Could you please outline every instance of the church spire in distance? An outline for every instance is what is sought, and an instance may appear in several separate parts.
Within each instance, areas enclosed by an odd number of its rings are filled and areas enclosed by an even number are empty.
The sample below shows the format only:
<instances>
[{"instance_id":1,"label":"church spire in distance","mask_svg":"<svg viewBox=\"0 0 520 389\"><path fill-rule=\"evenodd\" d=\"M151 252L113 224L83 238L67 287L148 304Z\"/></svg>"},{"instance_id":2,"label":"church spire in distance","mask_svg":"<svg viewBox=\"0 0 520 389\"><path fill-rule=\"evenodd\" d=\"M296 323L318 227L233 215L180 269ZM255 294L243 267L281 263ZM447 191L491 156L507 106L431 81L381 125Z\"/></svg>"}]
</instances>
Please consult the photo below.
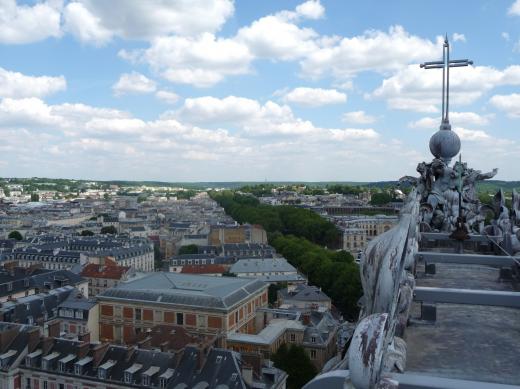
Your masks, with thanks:
<instances>
[{"instance_id":1,"label":"church spire in distance","mask_svg":"<svg viewBox=\"0 0 520 389\"><path fill-rule=\"evenodd\" d=\"M451 126L449 122L449 85L450 81L449 72L451 67L459 67L472 65L473 61L467 59L455 60L450 60L450 45L446 34L443 46L443 57L442 61L425 62L419 66L425 69L433 69L442 68L442 112L440 129L431 137L429 145L431 153L437 158L439 158L448 165L453 157L457 155L460 150L460 139L456 133L451 130Z\"/></svg>"}]
</instances>

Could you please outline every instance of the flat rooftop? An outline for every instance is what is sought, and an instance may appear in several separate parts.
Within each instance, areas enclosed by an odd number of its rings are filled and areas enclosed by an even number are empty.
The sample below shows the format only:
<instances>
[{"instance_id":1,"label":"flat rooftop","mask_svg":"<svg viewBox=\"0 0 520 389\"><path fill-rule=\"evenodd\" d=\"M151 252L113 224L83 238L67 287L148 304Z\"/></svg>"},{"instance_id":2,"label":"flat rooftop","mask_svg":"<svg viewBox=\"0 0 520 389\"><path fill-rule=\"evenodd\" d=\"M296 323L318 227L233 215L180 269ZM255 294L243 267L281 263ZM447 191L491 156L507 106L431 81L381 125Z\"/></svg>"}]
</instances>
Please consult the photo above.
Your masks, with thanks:
<instances>
[{"instance_id":1,"label":"flat rooftop","mask_svg":"<svg viewBox=\"0 0 520 389\"><path fill-rule=\"evenodd\" d=\"M420 303L413 303L410 326L406 329L404 338L407 344L407 354L406 373L426 374L432 376L506 384L520 384L520 309L492 306L436 303L437 313L436 321L432 323L416 320L420 315ZM477 265L436 264L436 274L427 276L424 272L424 263L418 263L416 286L467 289L473 289L503 291L518 291L511 281L499 280L499 268Z\"/></svg>"}]
</instances>

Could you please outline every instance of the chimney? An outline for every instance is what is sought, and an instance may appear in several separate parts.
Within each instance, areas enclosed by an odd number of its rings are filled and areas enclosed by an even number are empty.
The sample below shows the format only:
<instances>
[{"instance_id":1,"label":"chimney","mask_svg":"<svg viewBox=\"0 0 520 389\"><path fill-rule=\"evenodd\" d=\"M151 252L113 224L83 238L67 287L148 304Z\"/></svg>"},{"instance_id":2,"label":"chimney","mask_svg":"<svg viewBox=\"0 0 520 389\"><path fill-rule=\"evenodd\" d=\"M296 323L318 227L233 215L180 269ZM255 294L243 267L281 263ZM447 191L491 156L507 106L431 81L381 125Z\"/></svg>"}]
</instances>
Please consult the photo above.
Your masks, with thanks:
<instances>
[{"instance_id":1,"label":"chimney","mask_svg":"<svg viewBox=\"0 0 520 389\"><path fill-rule=\"evenodd\" d=\"M83 342L77 346L77 356L78 360L82 359L83 358L88 354L90 346L90 343L88 342Z\"/></svg>"},{"instance_id":2,"label":"chimney","mask_svg":"<svg viewBox=\"0 0 520 389\"><path fill-rule=\"evenodd\" d=\"M51 349L53 345L54 341L54 339L49 337L45 337L42 342L42 351L43 355L47 355Z\"/></svg>"},{"instance_id":3,"label":"chimney","mask_svg":"<svg viewBox=\"0 0 520 389\"><path fill-rule=\"evenodd\" d=\"M151 340L153 339L149 336L148 336L142 340L137 343L139 344L137 344L140 349L150 349L151 345Z\"/></svg>"},{"instance_id":4,"label":"chimney","mask_svg":"<svg viewBox=\"0 0 520 389\"><path fill-rule=\"evenodd\" d=\"M16 326L12 326L12 327L0 332L0 352L3 352L7 347L14 339L17 336L18 332L18 327Z\"/></svg>"},{"instance_id":5,"label":"chimney","mask_svg":"<svg viewBox=\"0 0 520 389\"><path fill-rule=\"evenodd\" d=\"M248 386L252 386L253 382L253 369L251 366L247 366L246 365L242 366L241 374L244 381Z\"/></svg>"},{"instance_id":6,"label":"chimney","mask_svg":"<svg viewBox=\"0 0 520 389\"><path fill-rule=\"evenodd\" d=\"M48 337L54 338L58 338L60 335L60 320L52 320L48 322Z\"/></svg>"},{"instance_id":7,"label":"chimney","mask_svg":"<svg viewBox=\"0 0 520 389\"><path fill-rule=\"evenodd\" d=\"M302 323L307 326L310 324L310 313L306 312L307 313L303 313L302 318Z\"/></svg>"},{"instance_id":8,"label":"chimney","mask_svg":"<svg viewBox=\"0 0 520 389\"><path fill-rule=\"evenodd\" d=\"M201 370L202 370L207 358L207 354L209 353L209 347L204 347L206 348L199 348L198 351L198 369Z\"/></svg>"},{"instance_id":9,"label":"chimney","mask_svg":"<svg viewBox=\"0 0 520 389\"><path fill-rule=\"evenodd\" d=\"M78 335L78 340L82 342L90 342L90 334L89 330Z\"/></svg>"},{"instance_id":10,"label":"chimney","mask_svg":"<svg viewBox=\"0 0 520 389\"><path fill-rule=\"evenodd\" d=\"M93 350L93 366L96 367L99 365L102 360L109 345L108 343L104 343L102 344L96 345Z\"/></svg>"},{"instance_id":11,"label":"chimney","mask_svg":"<svg viewBox=\"0 0 520 389\"><path fill-rule=\"evenodd\" d=\"M29 353L33 352L36 347L40 341L40 328L35 328L27 331L28 338L27 342L28 346L28 351Z\"/></svg>"}]
</instances>

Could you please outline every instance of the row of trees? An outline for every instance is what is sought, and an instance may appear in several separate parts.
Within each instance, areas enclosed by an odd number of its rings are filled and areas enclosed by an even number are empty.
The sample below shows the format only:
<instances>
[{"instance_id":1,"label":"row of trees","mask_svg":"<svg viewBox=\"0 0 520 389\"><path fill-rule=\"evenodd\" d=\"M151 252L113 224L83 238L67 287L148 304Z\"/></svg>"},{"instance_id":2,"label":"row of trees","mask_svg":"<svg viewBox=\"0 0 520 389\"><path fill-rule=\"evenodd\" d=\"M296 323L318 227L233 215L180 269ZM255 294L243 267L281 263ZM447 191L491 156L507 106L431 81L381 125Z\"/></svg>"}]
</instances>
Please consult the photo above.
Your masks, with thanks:
<instances>
[{"instance_id":1,"label":"row of trees","mask_svg":"<svg viewBox=\"0 0 520 389\"><path fill-rule=\"evenodd\" d=\"M211 196L225 209L226 213L233 217L237 222L244 223L260 224L269 233L279 232L283 234L291 234L297 236L303 237L314 243L329 247L338 247L340 242L340 233L334 224L324 219L311 210L289 206L273 206L260 204L258 199L253 196L239 194L229 191L222 192L212 192Z\"/></svg>"},{"instance_id":2,"label":"row of trees","mask_svg":"<svg viewBox=\"0 0 520 389\"><path fill-rule=\"evenodd\" d=\"M336 306L348 318L355 319L359 313L357 303L361 295L361 285L358 267L351 254L345 251L336 251L328 249L322 246L336 246L340 238L339 232L334 225L310 210L286 206L272 206L260 204L256 197L228 192L211 193L211 196L223 206L228 214L241 223L251 223L260 224L268 231L270 244L292 264L305 274L311 284L321 286L326 294L330 296ZM273 297L276 290L272 292Z\"/></svg>"},{"instance_id":3,"label":"row of trees","mask_svg":"<svg viewBox=\"0 0 520 389\"><path fill-rule=\"evenodd\" d=\"M308 279L311 284L320 286L323 290L332 300L334 304L348 319L355 320L359 314L358 301L362 294L362 289L358 265L355 262L351 254L345 251L334 251L326 249L303 238L294 236L285 236L281 234L274 234L270 240L270 244L294 266L298 268Z\"/></svg>"}]
</instances>

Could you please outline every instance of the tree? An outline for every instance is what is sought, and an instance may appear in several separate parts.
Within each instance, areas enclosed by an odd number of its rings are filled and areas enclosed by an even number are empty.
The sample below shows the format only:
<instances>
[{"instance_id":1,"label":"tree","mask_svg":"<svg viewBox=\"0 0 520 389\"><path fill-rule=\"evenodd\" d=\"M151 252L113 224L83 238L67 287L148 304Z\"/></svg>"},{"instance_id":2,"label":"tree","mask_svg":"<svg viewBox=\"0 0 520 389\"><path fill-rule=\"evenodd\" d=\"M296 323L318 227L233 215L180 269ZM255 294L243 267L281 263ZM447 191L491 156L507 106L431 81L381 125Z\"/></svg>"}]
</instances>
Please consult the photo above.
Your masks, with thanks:
<instances>
[{"instance_id":1,"label":"tree","mask_svg":"<svg viewBox=\"0 0 520 389\"><path fill-rule=\"evenodd\" d=\"M158 243L154 243L154 269L157 270L161 270L163 266L162 258L159 245Z\"/></svg>"},{"instance_id":2,"label":"tree","mask_svg":"<svg viewBox=\"0 0 520 389\"><path fill-rule=\"evenodd\" d=\"M238 276L234 273L227 271L226 271L222 273L222 276L225 277L236 277Z\"/></svg>"},{"instance_id":3,"label":"tree","mask_svg":"<svg viewBox=\"0 0 520 389\"><path fill-rule=\"evenodd\" d=\"M81 235L82 236L93 236L94 234L95 233L90 230L82 230Z\"/></svg>"},{"instance_id":4,"label":"tree","mask_svg":"<svg viewBox=\"0 0 520 389\"><path fill-rule=\"evenodd\" d=\"M39 202L40 198L39 199L39 194L35 193L32 193L31 196L30 201L33 202Z\"/></svg>"},{"instance_id":5,"label":"tree","mask_svg":"<svg viewBox=\"0 0 520 389\"><path fill-rule=\"evenodd\" d=\"M179 255L190 254L198 254L198 246L194 244L189 244L191 245L181 246L178 253Z\"/></svg>"},{"instance_id":6,"label":"tree","mask_svg":"<svg viewBox=\"0 0 520 389\"><path fill-rule=\"evenodd\" d=\"M375 206L385 205L393 201L393 197L388 193L386 192L382 192L380 193L376 193L372 194L370 203L372 204L370 205L377 205Z\"/></svg>"},{"instance_id":7,"label":"tree","mask_svg":"<svg viewBox=\"0 0 520 389\"><path fill-rule=\"evenodd\" d=\"M293 344L288 347L285 343L270 357L276 367L284 371L288 374L287 387L289 389L299 389L316 376L317 372L316 367L312 363L309 357L303 347Z\"/></svg>"},{"instance_id":8,"label":"tree","mask_svg":"<svg viewBox=\"0 0 520 389\"><path fill-rule=\"evenodd\" d=\"M110 225L112 226L106 226L101 228L101 234L117 234L117 230L114 226Z\"/></svg>"},{"instance_id":9,"label":"tree","mask_svg":"<svg viewBox=\"0 0 520 389\"><path fill-rule=\"evenodd\" d=\"M278 291L287 287L287 283L285 281L284 283L277 284L279 283L274 284L270 284L268 288L268 303L271 305L275 304L278 298L278 294L277 296Z\"/></svg>"},{"instance_id":10,"label":"tree","mask_svg":"<svg viewBox=\"0 0 520 389\"><path fill-rule=\"evenodd\" d=\"M8 236L8 239L14 239L19 241L23 240L23 238L22 234L18 231L14 230L15 231L10 232Z\"/></svg>"}]
</instances>

